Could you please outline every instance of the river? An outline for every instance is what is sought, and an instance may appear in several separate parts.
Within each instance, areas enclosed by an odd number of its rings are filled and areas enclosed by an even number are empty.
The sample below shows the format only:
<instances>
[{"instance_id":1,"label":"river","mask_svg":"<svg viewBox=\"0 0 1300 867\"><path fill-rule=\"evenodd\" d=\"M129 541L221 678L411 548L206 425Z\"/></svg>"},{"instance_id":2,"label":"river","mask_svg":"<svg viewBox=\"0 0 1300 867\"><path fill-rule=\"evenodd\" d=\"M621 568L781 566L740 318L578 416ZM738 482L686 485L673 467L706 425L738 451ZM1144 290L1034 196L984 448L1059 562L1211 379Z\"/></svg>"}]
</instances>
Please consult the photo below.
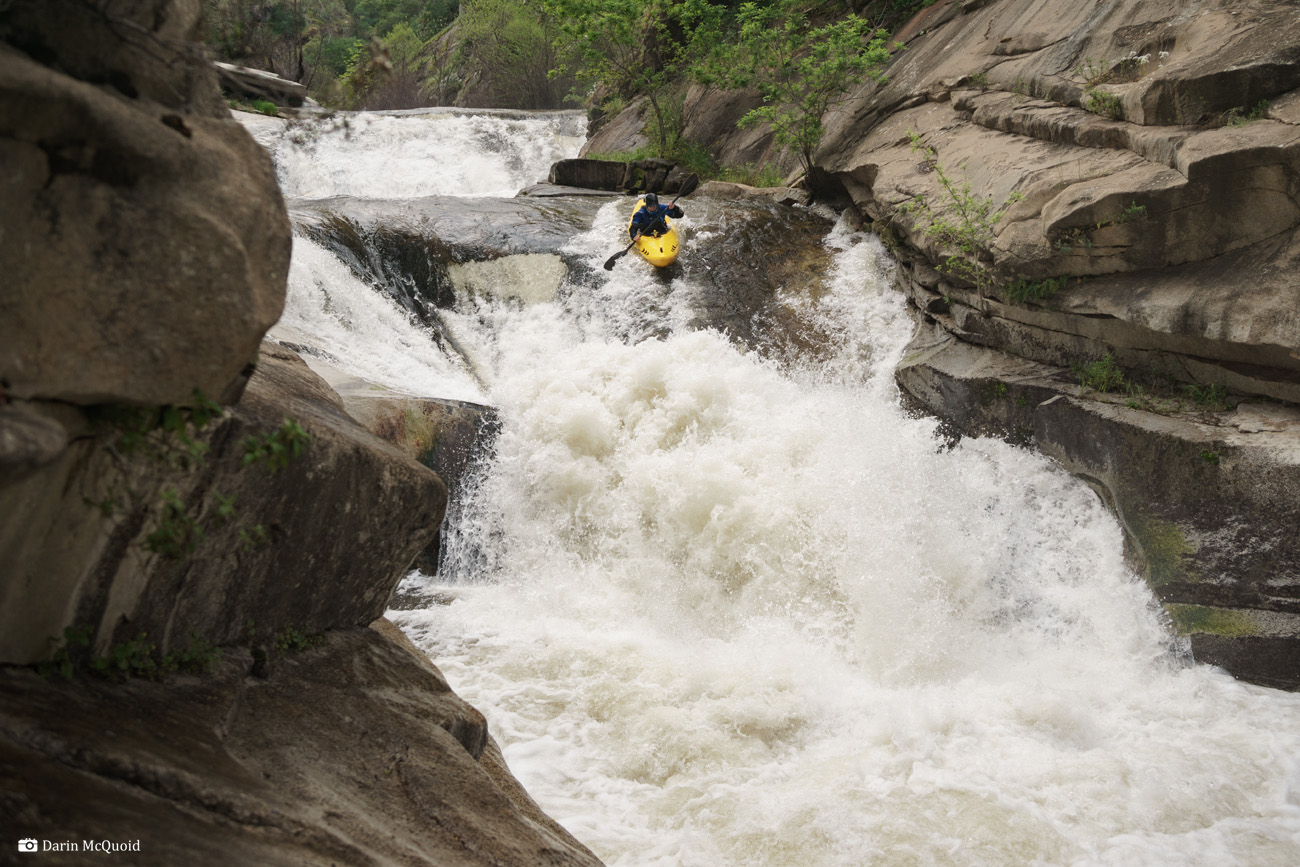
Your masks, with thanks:
<instances>
[{"instance_id":1,"label":"river","mask_svg":"<svg viewBox=\"0 0 1300 867\"><path fill-rule=\"evenodd\" d=\"M564 252L591 267L566 293L480 295L442 313L443 325L475 363L458 361L414 318L310 239L296 239L288 311L273 335L319 349L349 371L402 392L491 403L503 421L494 452L449 516L445 557L437 577L413 573L402 587L435 600L425 608L389 613L485 716L512 769L540 805L611 865L790 867L794 865L1292 865L1300 863L1300 696L1244 684L1187 658L1146 586L1123 562L1121 529L1092 491L1034 452L981 438L947 446L934 420L905 413L891 375L912 328L883 246L845 221L826 222L831 268L820 291L787 301L819 336L822 350L802 359L765 353L693 324L705 288L688 276L660 277L633 256L608 273L599 264L620 246L628 201L609 200ZM543 177L550 160L575 153L584 135L580 115L429 114L352 117L348 131L323 134L307 149L261 124L289 197L504 196ZM683 258L702 254L701 203L688 202Z\"/></svg>"}]
</instances>

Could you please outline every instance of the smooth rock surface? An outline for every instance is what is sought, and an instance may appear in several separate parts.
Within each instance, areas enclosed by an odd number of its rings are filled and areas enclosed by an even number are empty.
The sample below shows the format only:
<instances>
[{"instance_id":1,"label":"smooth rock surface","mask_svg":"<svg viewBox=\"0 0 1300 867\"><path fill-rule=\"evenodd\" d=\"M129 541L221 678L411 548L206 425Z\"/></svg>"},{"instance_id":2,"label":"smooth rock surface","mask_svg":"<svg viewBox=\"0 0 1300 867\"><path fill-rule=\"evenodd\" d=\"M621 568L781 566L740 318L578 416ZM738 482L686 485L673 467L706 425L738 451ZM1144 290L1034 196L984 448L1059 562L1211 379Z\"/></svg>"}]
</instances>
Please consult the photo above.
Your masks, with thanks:
<instances>
[{"instance_id":1,"label":"smooth rock surface","mask_svg":"<svg viewBox=\"0 0 1300 867\"><path fill-rule=\"evenodd\" d=\"M154 456L144 447L124 455L120 428L83 424L69 448L34 472L0 488L0 512L23 519L5 521L0 530L0 662L30 663L47 657L66 627L90 627L97 653L144 635L162 654L185 648L196 636L213 643L267 645L287 630L302 632L363 625L378 617L406 568L437 532L446 504L446 488L436 475L368 432L345 413L339 397L291 351L268 343L241 402L200 435L209 450L201 466L174 467L170 451ZM277 470L260 461L245 466L249 437L262 440L282 427L291 418L310 436L301 454ZM151 550L161 545L183 546L184 556Z\"/></svg>"},{"instance_id":2,"label":"smooth rock surface","mask_svg":"<svg viewBox=\"0 0 1300 867\"><path fill-rule=\"evenodd\" d=\"M216 865L389 864L514 867L599 865L598 859L540 811L508 774L481 715L451 692L442 675L385 620L371 629L334 630L306 650L280 652L265 677L248 676L253 660L245 649L221 652L209 675L172 675L162 682L133 680L120 684L82 675L69 682L21 669L0 669L0 800L13 833L36 839L138 841L139 851L108 856L50 852L37 856L42 864L86 864L94 857L139 865Z\"/></svg>"},{"instance_id":3,"label":"smooth rock surface","mask_svg":"<svg viewBox=\"0 0 1300 867\"><path fill-rule=\"evenodd\" d=\"M211 65L195 44L201 17L198 0L137 0L100 15L95 4L65 0L15 0L0 10L0 195L0 272L6 276L0 299L0 385L11 396L87 404L114 401L156 404L187 402L195 390L227 404L237 398L262 336L281 313L290 249L290 229L268 156L225 110Z\"/></svg>"}]
</instances>

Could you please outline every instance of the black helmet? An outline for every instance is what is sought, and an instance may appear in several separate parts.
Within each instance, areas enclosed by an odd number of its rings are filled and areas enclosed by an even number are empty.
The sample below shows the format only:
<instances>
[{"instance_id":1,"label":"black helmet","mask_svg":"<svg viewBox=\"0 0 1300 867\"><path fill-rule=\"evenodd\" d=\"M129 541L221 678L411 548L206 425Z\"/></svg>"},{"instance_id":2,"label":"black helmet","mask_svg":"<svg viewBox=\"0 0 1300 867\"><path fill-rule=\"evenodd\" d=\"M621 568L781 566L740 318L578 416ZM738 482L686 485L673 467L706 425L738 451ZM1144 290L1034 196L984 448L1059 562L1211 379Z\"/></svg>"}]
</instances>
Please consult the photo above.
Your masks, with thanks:
<instances>
[{"instance_id":1,"label":"black helmet","mask_svg":"<svg viewBox=\"0 0 1300 867\"><path fill-rule=\"evenodd\" d=\"M644 197L644 204L648 207L658 207L658 196L654 193L647 193Z\"/></svg>"}]
</instances>

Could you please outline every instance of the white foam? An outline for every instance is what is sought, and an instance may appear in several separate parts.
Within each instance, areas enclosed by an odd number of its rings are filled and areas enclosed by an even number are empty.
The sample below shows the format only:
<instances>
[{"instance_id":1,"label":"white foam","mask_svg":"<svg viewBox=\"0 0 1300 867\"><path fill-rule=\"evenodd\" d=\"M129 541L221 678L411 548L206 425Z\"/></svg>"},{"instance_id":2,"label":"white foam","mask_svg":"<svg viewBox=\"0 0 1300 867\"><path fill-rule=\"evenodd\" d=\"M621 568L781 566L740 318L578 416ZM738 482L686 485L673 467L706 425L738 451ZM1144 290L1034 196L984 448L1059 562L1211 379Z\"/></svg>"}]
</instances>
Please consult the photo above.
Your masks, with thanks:
<instances>
[{"instance_id":1,"label":"white foam","mask_svg":"<svg viewBox=\"0 0 1300 867\"><path fill-rule=\"evenodd\" d=\"M527 185L545 181L552 162L575 154L585 137L586 117L580 112L558 112L525 117L512 114L435 110L402 114L345 113L323 120L307 120L284 126L277 134L251 117L247 122L273 155L282 189L287 197L308 199L334 197L401 199L435 195L478 196L511 196Z\"/></svg>"},{"instance_id":2,"label":"white foam","mask_svg":"<svg viewBox=\"0 0 1300 867\"><path fill-rule=\"evenodd\" d=\"M902 298L887 289L888 262L877 242L839 226L830 239L837 265L817 314L837 351L826 365L781 368L713 333L684 329L695 287L674 283L650 298L633 268L604 275L587 300L479 308L474 320L492 332L490 396L506 420L494 464L447 534L453 555L442 578L458 599L426 611L390 613L440 665L458 692L486 713L513 769L539 802L611 865L1118 864L1164 865L1289 864L1300 860L1300 697L1243 685L1180 656L1146 587L1123 565L1120 528L1092 492L1038 455L993 441L968 440L954 450L941 449L930 420L909 418L897 405L891 372L908 334ZM618 215L603 211L587 247L594 263L608 256L620 230ZM658 329L659 338L635 342L637 324Z\"/></svg>"},{"instance_id":3,"label":"white foam","mask_svg":"<svg viewBox=\"0 0 1300 867\"><path fill-rule=\"evenodd\" d=\"M431 331L420 324L382 291L363 282L334 254L310 238L295 235L285 312L268 336L292 344L312 347L306 360L324 362L347 373L407 395L482 402L485 396L460 359L440 346Z\"/></svg>"}]
</instances>

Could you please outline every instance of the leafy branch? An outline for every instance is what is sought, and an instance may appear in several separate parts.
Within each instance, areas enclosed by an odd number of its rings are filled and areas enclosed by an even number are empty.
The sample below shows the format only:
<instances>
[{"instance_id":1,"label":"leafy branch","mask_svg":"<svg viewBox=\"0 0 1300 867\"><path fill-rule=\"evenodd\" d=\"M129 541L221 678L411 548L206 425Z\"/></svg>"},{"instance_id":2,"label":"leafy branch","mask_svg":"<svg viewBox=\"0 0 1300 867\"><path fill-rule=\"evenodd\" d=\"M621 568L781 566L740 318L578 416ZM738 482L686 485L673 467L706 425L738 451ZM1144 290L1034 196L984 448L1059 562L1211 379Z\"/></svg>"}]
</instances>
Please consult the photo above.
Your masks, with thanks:
<instances>
[{"instance_id":1,"label":"leafy branch","mask_svg":"<svg viewBox=\"0 0 1300 867\"><path fill-rule=\"evenodd\" d=\"M696 77L704 83L735 89L755 86L765 103L744 116L739 123L742 128L762 122L771 124L776 142L795 151L805 171L813 166L813 155L824 134L823 117L865 80L885 81L884 67L901 44L888 44L886 31L853 14L819 27L811 27L798 0L780 0L770 4L744 3L736 16L736 34L715 44L710 57L695 70Z\"/></svg>"}]
</instances>

